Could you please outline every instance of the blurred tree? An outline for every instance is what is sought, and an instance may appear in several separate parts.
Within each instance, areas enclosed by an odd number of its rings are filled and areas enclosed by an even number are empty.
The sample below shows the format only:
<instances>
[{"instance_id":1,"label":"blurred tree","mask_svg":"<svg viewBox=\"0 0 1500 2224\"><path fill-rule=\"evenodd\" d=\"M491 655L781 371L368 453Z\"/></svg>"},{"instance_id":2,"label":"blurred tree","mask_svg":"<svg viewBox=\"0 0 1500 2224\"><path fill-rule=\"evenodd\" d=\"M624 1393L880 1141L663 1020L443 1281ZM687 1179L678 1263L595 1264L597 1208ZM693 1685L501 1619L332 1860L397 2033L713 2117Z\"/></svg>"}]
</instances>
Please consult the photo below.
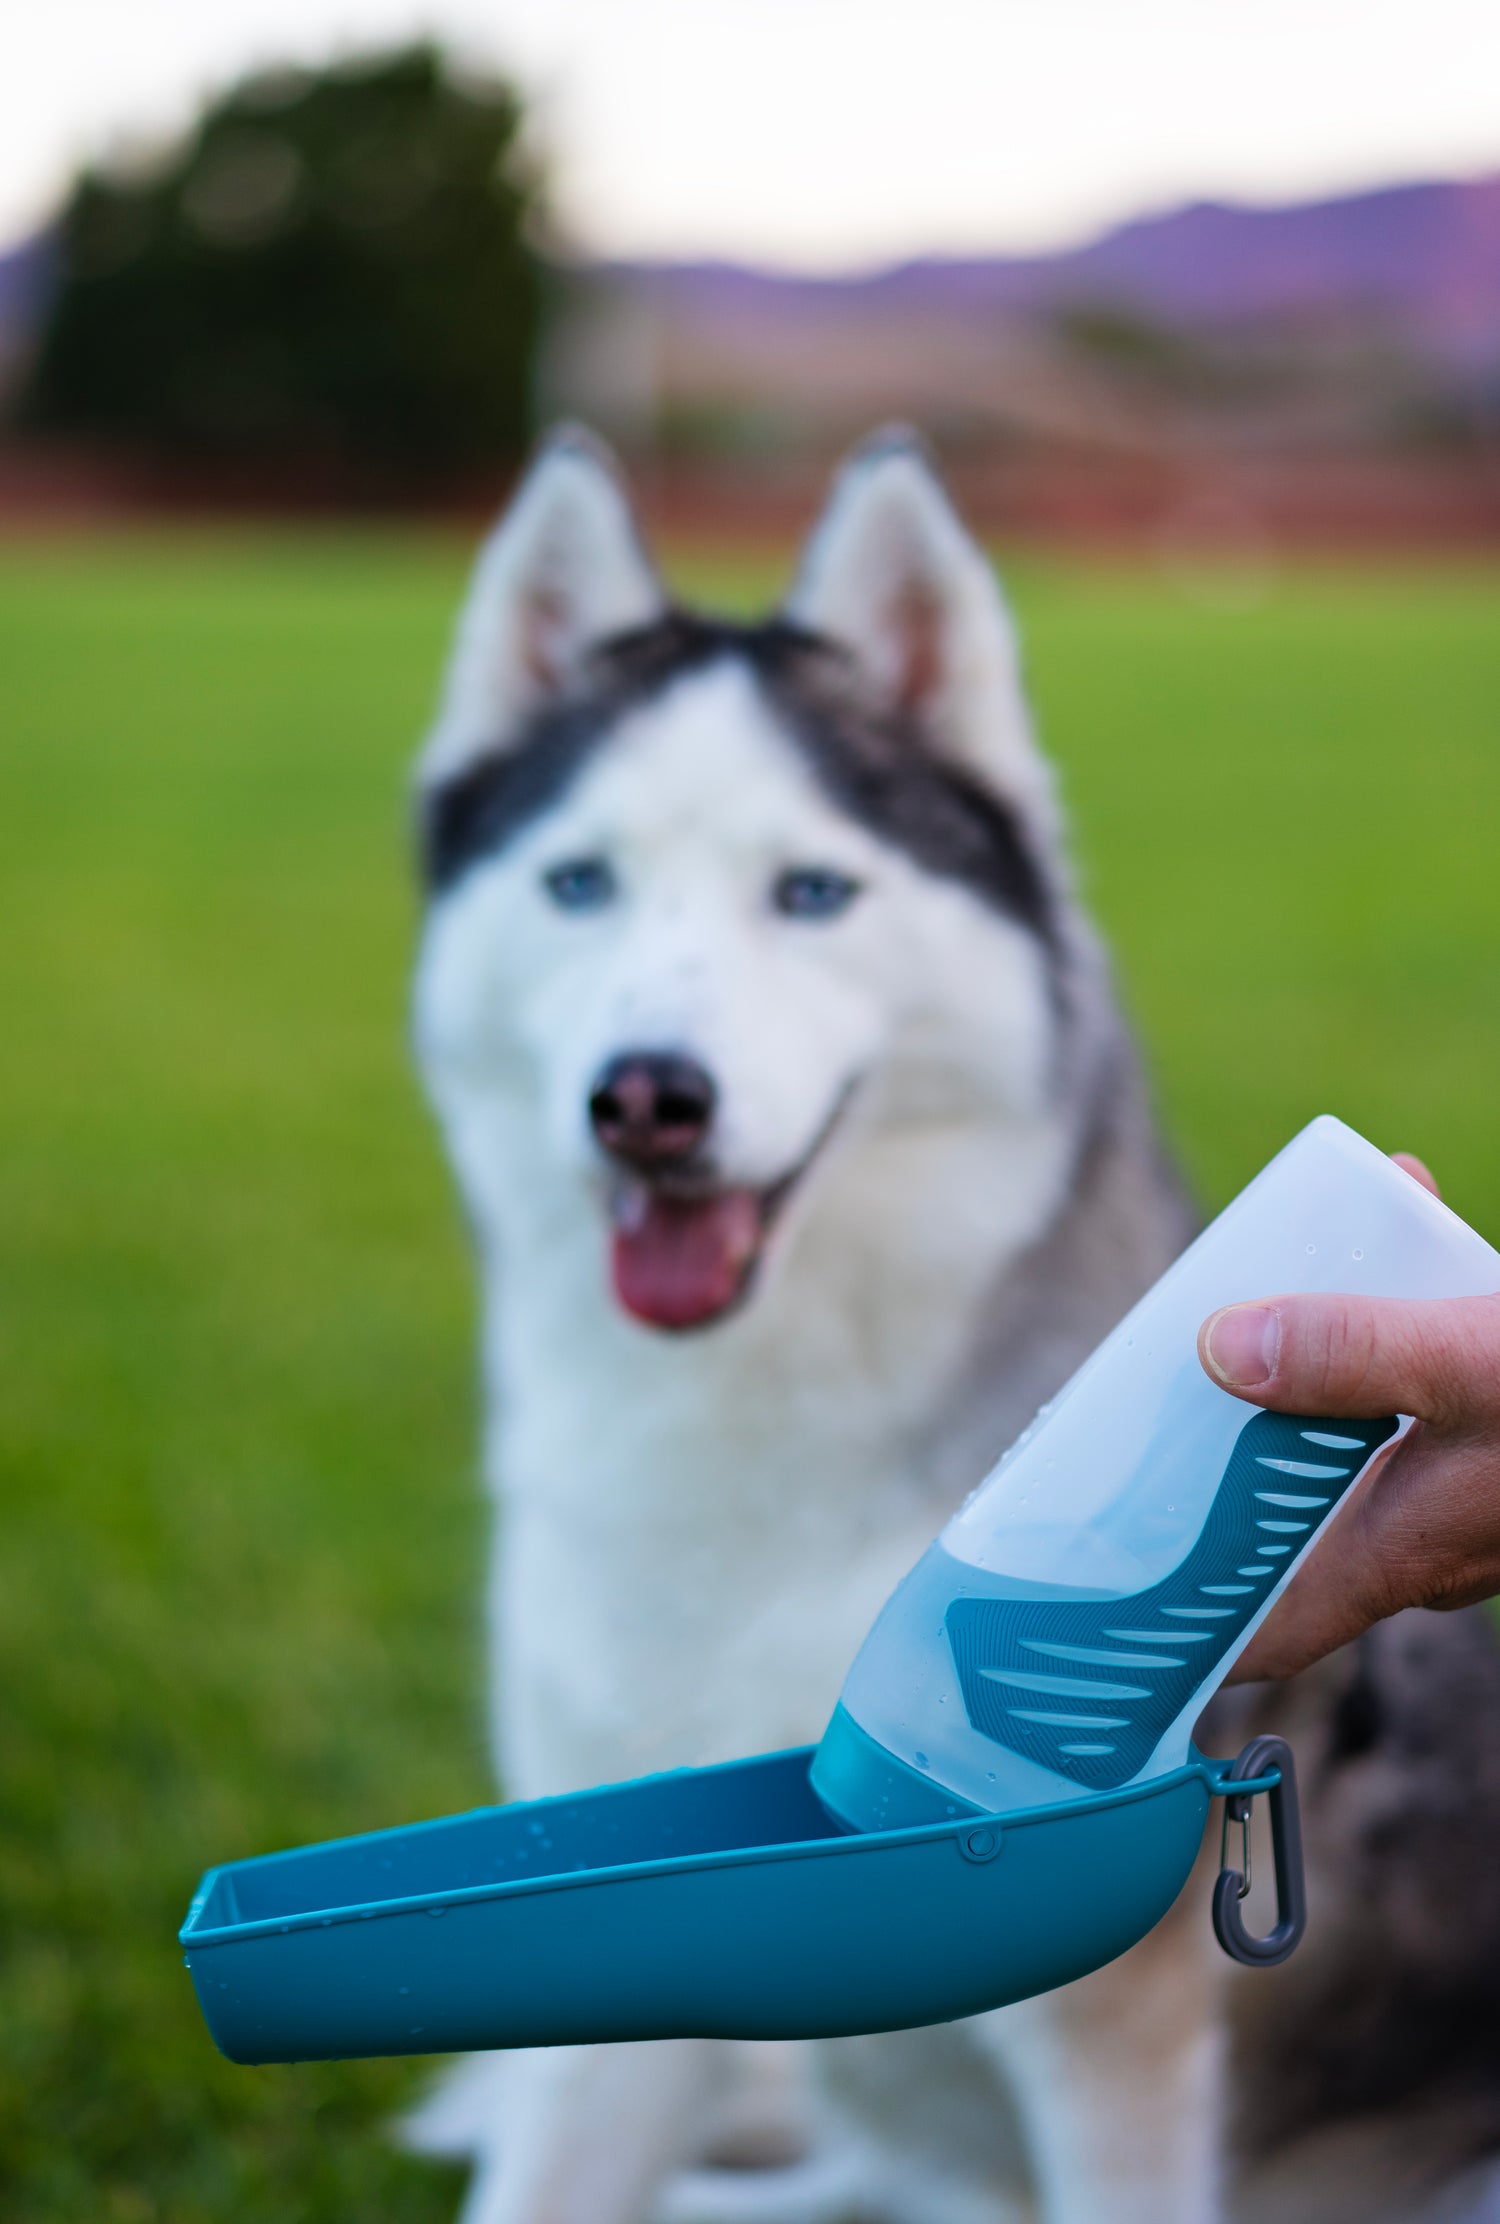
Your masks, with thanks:
<instances>
[{"instance_id":1,"label":"blurred tree","mask_svg":"<svg viewBox=\"0 0 1500 2224\"><path fill-rule=\"evenodd\" d=\"M58 282L22 410L34 425L213 457L332 457L349 464L425 469L507 457L525 441L541 303L541 263L531 238L540 189L521 152L522 104L506 83L455 77L434 47L420 46L311 73L284 71L241 82L207 110L189 139L154 159L84 173L60 220Z\"/></svg>"}]
</instances>

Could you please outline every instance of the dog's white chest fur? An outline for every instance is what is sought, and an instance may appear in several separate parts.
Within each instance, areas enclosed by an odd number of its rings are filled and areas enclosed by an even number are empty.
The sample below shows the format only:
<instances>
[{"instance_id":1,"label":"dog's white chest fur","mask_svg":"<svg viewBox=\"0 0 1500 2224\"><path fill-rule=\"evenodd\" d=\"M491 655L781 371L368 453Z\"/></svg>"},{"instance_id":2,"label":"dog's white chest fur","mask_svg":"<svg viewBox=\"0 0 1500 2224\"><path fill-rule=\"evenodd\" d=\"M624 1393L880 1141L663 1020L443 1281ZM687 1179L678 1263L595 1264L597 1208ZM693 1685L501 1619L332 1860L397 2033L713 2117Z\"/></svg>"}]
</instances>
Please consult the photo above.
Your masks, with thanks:
<instances>
[{"instance_id":1,"label":"dog's white chest fur","mask_svg":"<svg viewBox=\"0 0 1500 2224\"><path fill-rule=\"evenodd\" d=\"M943 1398L956 1392L974 1317L998 1263L1029 1239L1064 1176L1056 1135L1016 1136L1015 1182L984 1181L977 1161L995 1141L942 1134L901 1145L855 1144L829 1167L815 1207L818 1238L793 1246L770 1302L697 1339L668 1342L619 1317L604 1296L596 1216L544 1253L511 1250L495 1262L486 1336L493 1418L488 1459L501 1514L496 1536L494 1699L508 1788L528 1797L616 1774L769 1750L818 1737L858 1644L889 1591L929 1542L949 1508ZM923 1231L958 1224L966 1240L935 1245Z\"/></svg>"}]
</instances>

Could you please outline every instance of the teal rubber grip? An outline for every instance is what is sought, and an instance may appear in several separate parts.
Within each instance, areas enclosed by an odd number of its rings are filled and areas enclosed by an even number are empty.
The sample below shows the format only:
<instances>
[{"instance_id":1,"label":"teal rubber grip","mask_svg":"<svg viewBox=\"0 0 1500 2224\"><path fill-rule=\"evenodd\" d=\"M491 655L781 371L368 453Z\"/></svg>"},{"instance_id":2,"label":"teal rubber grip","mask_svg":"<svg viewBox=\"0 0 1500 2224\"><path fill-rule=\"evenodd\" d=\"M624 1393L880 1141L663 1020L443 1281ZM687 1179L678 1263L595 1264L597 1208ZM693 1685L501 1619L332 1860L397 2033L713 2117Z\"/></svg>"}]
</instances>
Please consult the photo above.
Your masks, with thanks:
<instances>
[{"instance_id":1,"label":"teal rubber grip","mask_svg":"<svg viewBox=\"0 0 1500 2224\"><path fill-rule=\"evenodd\" d=\"M1138 1593L1094 1600L957 1599L946 1610L946 1630L970 1724L983 1736L1073 1782L1098 1790L1113 1789L1133 1779L1197 1691L1211 1687L1218 1664L1238 1650L1244 1632L1297 1555L1309 1544L1377 1450L1396 1433L1397 1420L1315 1419L1260 1412L1240 1432L1196 1544L1166 1579Z\"/></svg>"}]
</instances>

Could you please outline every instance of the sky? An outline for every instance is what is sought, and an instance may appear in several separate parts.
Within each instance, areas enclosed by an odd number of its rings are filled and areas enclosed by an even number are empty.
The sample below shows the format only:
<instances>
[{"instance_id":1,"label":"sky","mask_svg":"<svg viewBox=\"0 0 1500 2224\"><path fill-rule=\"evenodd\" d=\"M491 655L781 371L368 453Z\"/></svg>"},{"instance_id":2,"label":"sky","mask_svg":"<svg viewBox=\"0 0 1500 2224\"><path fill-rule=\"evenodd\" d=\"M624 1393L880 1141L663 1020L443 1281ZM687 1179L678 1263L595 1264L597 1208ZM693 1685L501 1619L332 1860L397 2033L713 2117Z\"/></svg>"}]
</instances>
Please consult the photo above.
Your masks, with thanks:
<instances>
[{"instance_id":1,"label":"sky","mask_svg":"<svg viewBox=\"0 0 1500 2224\"><path fill-rule=\"evenodd\" d=\"M1500 0L9 0L0 55L0 248L43 222L74 165L122 138L151 139L182 125L198 99L245 68L436 34L476 60L506 66L531 94L564 234L582 251L621 255L718 255L810 268L871 264L916 252L1042 251L1182 199L1290 200L1409 178L1500 170Z\"/></svg>"}]
</instances>

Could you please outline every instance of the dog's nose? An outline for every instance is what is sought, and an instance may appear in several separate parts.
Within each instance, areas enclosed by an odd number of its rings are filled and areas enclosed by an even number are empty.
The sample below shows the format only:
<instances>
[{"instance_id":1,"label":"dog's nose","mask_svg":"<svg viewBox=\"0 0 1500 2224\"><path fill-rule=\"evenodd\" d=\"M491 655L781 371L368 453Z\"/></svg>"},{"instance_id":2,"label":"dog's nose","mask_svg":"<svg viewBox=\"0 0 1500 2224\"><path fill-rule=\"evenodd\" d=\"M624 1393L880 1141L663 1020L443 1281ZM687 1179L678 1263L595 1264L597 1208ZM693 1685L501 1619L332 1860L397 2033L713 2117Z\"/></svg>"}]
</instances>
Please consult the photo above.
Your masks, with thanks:
<instances>
[{"instance_id":1,"label":"dog's nose","mask_svg":"<svg viewBox=\"0 0 1500 2224\"><path fill-rule=\"evenodd\" d=\"M693 1060L674 1053L626 1052L611 1060L599 1074L589 1099L590 1120L599 1142L611 1155L642 1169L666 1166L685 1159L701 1146L711 1124L716 1094L711 1076Z\"/></svg>"}]
</instances>

